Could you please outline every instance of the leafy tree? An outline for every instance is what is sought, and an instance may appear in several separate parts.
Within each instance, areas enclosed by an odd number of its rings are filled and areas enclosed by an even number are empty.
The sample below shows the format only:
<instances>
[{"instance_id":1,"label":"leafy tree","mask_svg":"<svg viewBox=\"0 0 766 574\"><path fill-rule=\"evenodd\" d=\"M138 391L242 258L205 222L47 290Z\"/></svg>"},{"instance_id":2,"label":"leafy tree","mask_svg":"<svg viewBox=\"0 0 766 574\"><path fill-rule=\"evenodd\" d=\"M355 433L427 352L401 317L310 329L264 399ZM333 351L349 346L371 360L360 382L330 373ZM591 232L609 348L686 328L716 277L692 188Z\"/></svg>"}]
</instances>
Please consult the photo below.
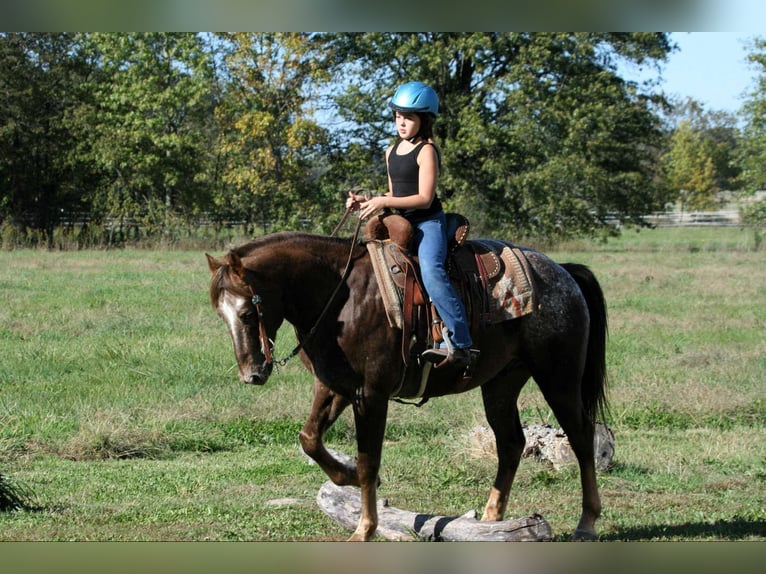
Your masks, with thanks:
<instances>
[{"instance_id":1,"label":"leafy tree","mask_svg":"<svg viewBox=\"0 0 766 574\"><path fill-rule=\"evenodd\" d=\"M669 188L676 193L676 200L680 203L682 210L686 208L702 210L714 208L717 204L715 193L718 189L716 185L717 176L713 160L707 148L705 139L701 133L694 130L688 120L683 120L674 131L670 139L670 149L663 157L664 164L667 174Z\"/></svg>"},{"instance_id":2,"label":"leafy tree","mask_svg":"<svg viewBox=\"0 0 766 574\"><path fill-rule=\"evenodd\" d=\"M93 34L83 36L84 53L95 63L97 71L83 88L81 108L72 116L72 123L87 139L85 153L105 179L105 184L91 191L90 196L97 216L114 218L121 222L129 220L160 229L175 216L189 216L198 212L209 204L204 183L210 158L210 141L204 128L213 108L210 55L199 35L186 33Z\"/></svg>"},{"instance_id":3,"label":"leafy tree","mask_svg":"<svg viewBox=\"0 0 766 574\"><path fill-rule=\"evenodd\" d=\"M742 110L745 121L742 140L741 153L739 160L742 169L741 178L744 194L754 196L758 192L766 191L766 38L756 38L752 42L748 59L756 71L756 86L749 95ZM766 199L757 199L751 196L741 210L742 220L753 229L755 250L760 249L764 240L764 227L766 223Z\"/></svg>"},{"instance_id":4,"label":"leafy tree","mask_svg":"<svg viewBox=\"0 0 766 574\"><path fill-rule=\"evenodd\" d=\"M466 213L483 230L552 237L613 232L612 220L635 221L663 201L655 171L662 132L653 107L657 102L642 94L638 86L620 79L616 65L623 60L641 63L663 60L671 48L666 34L458 33L316 35L315 41L325 46L326 67L338 70L342 90L336 97L339 113L347 123L345 165L364 184L385 188L380 149L393 134L386 102L399 82L418 78L430 84L439 93L441 116L434 129L442 149L444 171L440 181L440 192L450 207Z\"/></svg>"},{"instance_id":5,"label":"leafy tree","mask_svg":"<svg viewBox=\"0 0 766 574\"><path fill-rule=\"evenodd\" d=\"M742 109L745 125L743 130L742 149L740 164L742 168L741 179L744 189L750 193L766 189L766 38L757 38L752 42L748 59L757 73L756 78L756 86L749 95Z\"/></svg>"},{"instance_id":6,"label":"leafy tree","mask_svg":"<svg viewBox=\"0 0 766 574\"><path fill-rule=\"evenodd\" d=\"M148 232L162 232L203 217L244 222L246 229L304 226L325 232L337 221L345 189L357 185L380 191L386 187L382 150L394 134L387 102L396 86L409 79L424 79L440 93L441 114L435 128L444 161L439 191L448 207L468 214L478 232L558 238L582 234L601 235L614 232L616 222L639 222L641 216L665 202L660 156L664 143L658 108L664 102L618 76L620 62L655 65L672 50L666 33L369 33L340 34L266 33L234 34L150 33L23 34L3 33L0 44L0 221L44 230L46 236L69 212L85 210L96 223L134 225ZM718 189L733 176L725 170L733 132L717 120L701 130ZM758 167L760 112L754 97L743 179L752 187Z\"/></svg>"},{"instance_id":7,"label":"leafy tree","mask_svg":"<svg viewBox=\"0 0 766 574\"><path fill-rule=\"evenodd\" d=\"M721 192L734 190L737 186L738 168L735 161L739 136L734 117L724 112L707 112L699 102L689 98L682 102L675 103L669 119L674 125L670 130L667 150L662 159L669 189L682 208L697 209L713 209L722 202Z\"/></svg>"},{"instance_id":8,"label":"leafy tree","mask_svg":"<svg viewBox=\"0 0 766 574\"><path fill-rule=\"evenodd\" d=\"M220 149L222 160L223 179L226 184L216 195L217 206L233 216L243 218L249 231L252 224L259 222L265 230L272 224L279 226L299 226L302 219L321 219L322 207L328 202L322 197L318 171L328 135L313 118L307 95L311 93L312 81L324 74L310 54L311 49L305 34L273 33L220 35L226 70L224 95L216 113L221 129Z\"/></svg>"},{"instance_id":9,"label":"leafy tree","mask_svg":"<svg viewBox=\"0 0 766 574\"><path fill-rule=\"evenodd\" d=\"M1 33L0 38L0 162L0 219L24 232L27 228L42 232L42 237L50 241L54 227L60 223L63 212L85 207L79 202L81 186L87 184L88 174L70 153L75 137L67 127L64 118L70 106L74 89L87 74L85 63L76 56L74 35L62 33Z\"/></svg>"}]
</instances>

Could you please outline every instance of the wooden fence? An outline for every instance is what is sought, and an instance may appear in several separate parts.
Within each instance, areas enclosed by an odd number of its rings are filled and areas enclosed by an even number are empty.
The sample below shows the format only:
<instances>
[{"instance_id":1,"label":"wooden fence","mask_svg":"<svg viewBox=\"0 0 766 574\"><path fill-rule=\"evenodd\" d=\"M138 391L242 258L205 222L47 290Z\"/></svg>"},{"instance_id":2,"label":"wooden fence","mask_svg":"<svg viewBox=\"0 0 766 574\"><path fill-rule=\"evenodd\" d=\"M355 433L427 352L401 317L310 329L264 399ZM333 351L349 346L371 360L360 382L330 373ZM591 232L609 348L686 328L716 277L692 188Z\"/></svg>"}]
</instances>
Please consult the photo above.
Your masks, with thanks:
<instances>
[{"instance_id":1,"label":"wooden fence","mask_svg":"<svg viewBox=\"0 0 766 574\"><path fill-rule=\"evenodd\" d=\"M701 226L736 226L741 225L740 211L736 209L727 209L715 211L680 211L658 212L645 216L644 219L647 223L660 227Z\"/></svg>"}]
</instances>

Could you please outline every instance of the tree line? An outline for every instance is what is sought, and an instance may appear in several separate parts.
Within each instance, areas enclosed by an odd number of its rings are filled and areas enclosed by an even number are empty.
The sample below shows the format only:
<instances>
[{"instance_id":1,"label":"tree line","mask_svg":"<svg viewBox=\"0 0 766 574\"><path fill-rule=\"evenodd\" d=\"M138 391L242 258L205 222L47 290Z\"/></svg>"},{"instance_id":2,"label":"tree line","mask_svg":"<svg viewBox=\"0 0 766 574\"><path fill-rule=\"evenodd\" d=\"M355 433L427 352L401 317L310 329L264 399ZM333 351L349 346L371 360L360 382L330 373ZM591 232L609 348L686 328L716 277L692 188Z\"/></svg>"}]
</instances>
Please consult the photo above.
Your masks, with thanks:
<instances>
[{"instance_id":1,"label":"tree line","mask_svg":"<svg viewBox=\"0 0 766 574\"><path fill-rule=\"evenodd\" d=\"M245 236L286 228L328 232L341 216L345 192L354 186L384 192L386 184L383 150L394 134L388 100L398 84L414 78L429 83L440 96L440 116L434 128L443 163L438 191L449 209L465 213L479 233L553 240L576 236L607 236L624 224L641 224L641 216L681 200L689 209L712 207L723 189L751 193L766 186L766 42L754 39L749 57L760 76L739 117L705 110L695 101L672 102L646 84L623 78L625 66L659 66L674 49L667 33L0 33L0 240L53 244L58 233L77 237L78 245L122 243L148 237L171 238L205 227L218 231L234 222Z\"/></svg>"}]
</instances>

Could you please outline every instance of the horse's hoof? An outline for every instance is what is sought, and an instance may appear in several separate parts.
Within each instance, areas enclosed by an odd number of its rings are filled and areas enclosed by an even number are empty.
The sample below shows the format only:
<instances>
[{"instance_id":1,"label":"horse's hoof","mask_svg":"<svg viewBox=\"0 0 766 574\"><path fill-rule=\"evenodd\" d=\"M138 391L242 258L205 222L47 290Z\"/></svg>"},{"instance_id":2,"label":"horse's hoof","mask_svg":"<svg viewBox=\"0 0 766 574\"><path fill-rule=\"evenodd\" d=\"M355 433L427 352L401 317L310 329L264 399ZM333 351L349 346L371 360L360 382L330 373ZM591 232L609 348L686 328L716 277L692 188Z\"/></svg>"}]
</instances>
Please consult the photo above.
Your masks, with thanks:
<instances>
[{"instance_id":1,"label":"horse's hoof","mask_svg":"<svg viewBox=\"0 0 766 574\"><path fill-rule=\"evenodd\" d=\"M354 532L354 533L351 537L347 539L347 542L365 542L369 540L370 539L363 534L358 532Z\"/></svg>"},{"instance_id":2,"label":"horse's hoof","mask_svg":"<svg viewBox=\"0 0 766 574\"><path fill-rule=\"evenodd\" d=\"M572 536L572 541L582 541L586 542L591 541L599 541L599 535L595 530L591 529L577 529Z\"/></svg>"}]
</instances>

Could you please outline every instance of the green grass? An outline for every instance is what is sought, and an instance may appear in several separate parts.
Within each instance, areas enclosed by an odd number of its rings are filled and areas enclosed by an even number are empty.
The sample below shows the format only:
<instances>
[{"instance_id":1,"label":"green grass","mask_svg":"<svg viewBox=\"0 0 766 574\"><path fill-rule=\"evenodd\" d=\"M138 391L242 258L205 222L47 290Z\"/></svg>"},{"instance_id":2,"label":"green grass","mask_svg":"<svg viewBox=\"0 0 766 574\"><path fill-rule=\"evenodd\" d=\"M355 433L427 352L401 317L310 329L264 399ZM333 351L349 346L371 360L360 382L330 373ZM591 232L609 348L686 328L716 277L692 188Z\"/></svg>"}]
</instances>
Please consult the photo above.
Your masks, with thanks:
<instances>
[{"instance_id":1,"label":"green grass","mask_svg":"<svg viewBox=\"0 0 766 574\"><path fill-rule=\"evenodd\" d=\"M229 336L207 301L208 273L203 252L130 250L70 252L20 251L0 253L0 473L30 497L27 509L0 513L0 540L341 540L349 535L318 509L314 498L326 476L301 453L296 436L311 406L311 380L297 359L290 362L262 388L239 384ZM598 475L605 512L598 524L603 540L766 540L766 341L766 251L752 251L750 231L727 228L629 231L608 244L577 243L550 254L559 261L577 261L590 265L603 285L609 308L610 425L616 437L614 468ZM454 516L482 508L495 473L495 463L474 453L467 431L484 420L479 391L433 400L421 408L391 404L379 493L395 507ZM579 516L579 480L574 468L558 472L525 458L511 494L509 518L539 512L551 523L557 541L570 537ZM520 396L521 413L526 423L557 423L533 383ZM354 434L350 413L345 413L328 435L329 446L354 455ZM281 329L275 355L284 357L295 343L289 328Z\"/></svg>"}]
</instances>

